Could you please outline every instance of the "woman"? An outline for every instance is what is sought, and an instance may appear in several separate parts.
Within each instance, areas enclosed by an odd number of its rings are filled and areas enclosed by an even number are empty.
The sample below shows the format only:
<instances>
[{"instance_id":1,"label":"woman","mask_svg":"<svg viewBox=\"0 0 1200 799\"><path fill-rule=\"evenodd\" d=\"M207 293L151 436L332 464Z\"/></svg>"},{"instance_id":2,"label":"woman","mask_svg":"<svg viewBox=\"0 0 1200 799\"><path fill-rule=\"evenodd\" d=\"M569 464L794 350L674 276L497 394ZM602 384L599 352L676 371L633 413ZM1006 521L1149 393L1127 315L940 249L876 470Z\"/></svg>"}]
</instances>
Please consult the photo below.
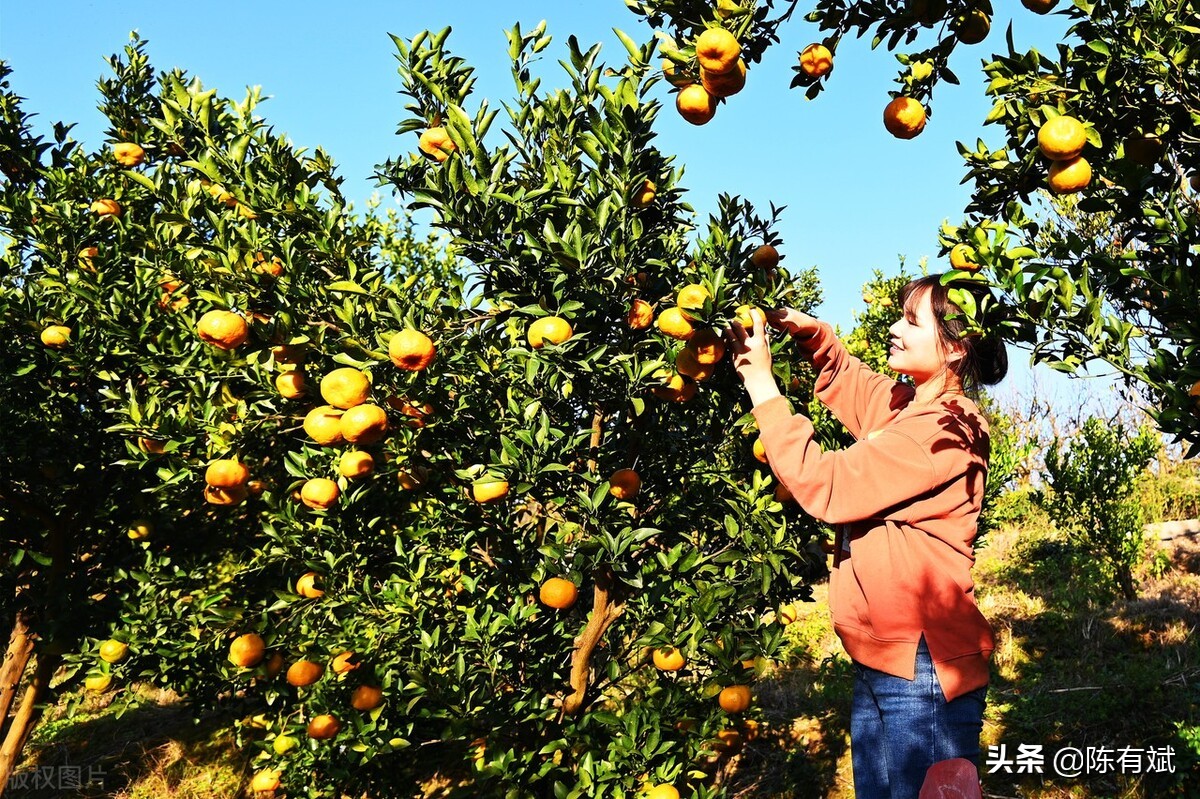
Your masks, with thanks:
<instances>
[{"instance_id":1,"label":"woman","mask_svg":"<svg viewBox=\"0 0 1200 799\"><path fill-rule=\"evenodd\" d=\"M909 282L901 291L902 318L891 327L888 366L912 379L912 386L876 373L848 353L829 325L792 309L754 313L751 332L735 322L730 333L736 368L748 392L771 469L803 509L837 529L829 601L835 630L854 664L855 680L851 717L852 762L857 799L916 799L929 766L944 759L965 758L979 764L981 728L993 641L992 629L975 604L971 574L976 523L984 493L989 453L988 423L967 392L1001 381L1008 368L1003 342L991 336L963 336L964 321L947 317L959 313L936 274ZM819 370L814 391L858 441L842 451L822 452L809 419L791 413L774 380L766 322L790 334Z\"/></svg>"}]
</instances>

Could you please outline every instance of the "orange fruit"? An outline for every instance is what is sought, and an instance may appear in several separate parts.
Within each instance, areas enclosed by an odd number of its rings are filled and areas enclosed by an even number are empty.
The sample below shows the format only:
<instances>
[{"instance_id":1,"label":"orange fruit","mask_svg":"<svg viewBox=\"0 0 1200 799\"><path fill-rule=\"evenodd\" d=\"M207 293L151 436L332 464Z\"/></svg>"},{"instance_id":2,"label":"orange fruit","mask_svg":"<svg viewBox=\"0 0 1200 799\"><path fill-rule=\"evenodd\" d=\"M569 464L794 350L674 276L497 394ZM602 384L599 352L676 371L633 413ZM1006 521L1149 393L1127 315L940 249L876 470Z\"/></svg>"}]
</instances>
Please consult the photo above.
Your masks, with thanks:
<instances>
[{"instance_id":1,"label":"orange fruit","mask_svg":"<svg viewBox=\"0 0 1200 799\"><path fill-rule=\"evenodd\" d=\"M676 96L676 106L679 113L685 120L694 125L702 125L707 123L715 116L717 99L712 95L700 84L690 84L681 89Z\"/></svg>"},{"instance_id":2,"label":"orange fruit","mask_svg":"<svg viewBox=\"0 0 1200 799\"><path fill-rule=\"evenodd\" d=\"M788 604L780 607L776 615L776 619L782 626L787 626L795 622L799 617L799 609L793 604Z\"/></svg>"},{"instance_id":3,"label":"orange fruit","mask_svg":"<svg viewBox=\"0 0 1200 799\"><path fill-rule=\"evenodd\" d=\"M364 403L370 394L370 382L367 374L353 367L342 367L328 373L320 380L320 392L323 399L331 406L342 409L348 409Z\"/></svg>"},{"instance_id":4,"label":"orange fruit","mask_svg":"<svg viewBox=\"0 0 1200 799\"><path fill-rule=\"evenodd\" d=\"M681 375L689 377L698 382L705 380L712 375L715 370L715 364L701 364L698 359L696 351L689 346L681 350L676 356L675 365L676 371Z\"/></svg>"},{"instance_id":5,"label":"orange fruit","mask_svg":"<svg viewBox=\"0 0 1200 799\"><path fill-rule=\"evenodd\" d=\"M694 397L697 390L696 383L685 380L683 376L677 373L671 373L664 370L657 370L654 376L663 381L663 385L651 389L655 396L665 400L677 402L685 402Z\"/></svg>"},{"instance_id":6,"label":"orange fruit","mask_svg":"<svg viewBox=\"0 0 1200 799\"><path fill-rule=\"evenodd\" d=\"M744 304L738 306L735 310L734 319L748 331L752 331L754 327L754 319L752 315L752 310L757 310L756 306Z\"/></svg>"},{"instance_id":7,"label":"orange fruit","mask_svg":"<svg viewBox=\"0 0 1200 799\"><path fill-rule=\"evenodd\" d=\"M364 477L373 473L375 465L373 456L369 452L361 451L348 451L341 456L339 463L339 473L343 476L350 479Z\"/></svg>"},{"instance_id":8,"label":"orange fruit","mask_svg":"<svg viewBox=\"0 0 1200 799\"><path fill-rule=\"evenodd\" d=\"M234 459L218 459L209 464L205 473L205 480L208 485L216 488L231 489L245 486L250 477L250 471L246 465Z\"/></svg>"},{"instance_id":9,"label":"orange fruit","mask_svg":"<svg viewBox=\"0 0 1200 799\"><path fill-rule=\"evenodd\" d=\"M527 340L535 349L539 349L547 342L554 344L561 344L570 338L574 334L571 325L563 318L557 316L541 317L530 324L527 331Z\"/></svg>"},{"instance_id":10,"label":"orange fruit","mask_svg":"<svg viewBox=\"0 0 1200 799\"><path fill-rule=\"evenodd\" d=\"M379 687L370 685L360 685L352 692L350 703L353 708L360 711L370 711L381 705L383 700L383 695L382 691Z\"/></svg>"},{"instance_id":11,"label":"orange fruit","mask_svg":"<svg viewBox=\"0 0 1200 799\"><path fill-rule=\"evenodd\" d=\"M322 581L322 577L318 572L310 571L302 575L297 581L295 587L296 593L302 597L307 598L318 598L324 595L325 591L319 586Z\"/></svg>"},{"instance_id":12,"label":"orange fruit","mask_svg":"<svg viewBox=\"0 0 1200 799\"><path fill-rule=\"evenodd\" d=\"M780 259L779 254L776 248L770 245L762 245L753 252L750 258L752 264L756 267L762 269L773 269L778 266Z\"/></svg>"},{"instance_id":13,"label":"orange fruit","mask_svg":"<svg viewBox=\"0 0 1200 799\"><path fill-rule=\"evenodd\" d=\"M401 488L407 490L413 490L419 487L424 483L426 476L422 470L418 469L411 472L402 470L397 473L398 482Z\"/></svg>"},{"instance_id":14,"label":"orange fruit","mask_svg":"<svg viewBox=\"0 0 1200 799\"><path fill-rule=\"evenodd\" d=\"M344 651L335 656L331 662L331 669L336 674L344 674L362 667L361 659L353 651Z\"/></svg>"},{"instance_id":15,"label":"orange fruit","mask_svg":"<svg viewBox=\"0 0 1200 799\"><path fill-rule=\"evenodd\" d=\"M610 486L610 494L620 500L630 500L640 491L642 480L634 469L624 468L613 473L609 480Z\"/></svg>"},{"instance_id":16,"label":"orange fruit","mask_svg":"<svg viewBox=\"0 0 1200 799\"><path fill-rule=\"evenodd\" d=\"M558 577L551 577L540 586L539 593L539 598L541 602L549 607L557 609L566 609L571 607L578 598L578 588L569 580Z\"/></svg>"},{"instance_id":17,"label":"orange fruit","mask_svg":"<svg viewBox=\"0 0 1200 799\"><path fill-rule=\"evenodd\" d=\"M227 351L234 349L244 343L249 338L249 329L246 321L241 315L229 311L213 310L204 314L197 323L197 332L201 340L219 349Z\"/></svg>"},{"instance_id":18,"label":"orange fruit","mask_svg":"<svg viewBox=\"0 0 1200 799\"><path fill-rule=\"evenodd\" d=\"M157 455L165 452L166 442L161 441L145 437L139 437L138 443L139 450L145 453Z\"/></svg>"},{"instance_id":19,"label":"orange fruit","mask_svg":"<svg viewBox=\"0 0 1200 799\"><path fill-rule=\"evenodd\" d=\"M680 794L672 785L666 784L659 784L648 789L645 795L645 799L680 799Z\"/></svg>"},{"instance_id":20,"label":"orange fruit","mask_svg":"<svg viewBox=\"0 0 1200 799\"><path fill-rule=\"evenodd\" d=\"M969 245L965 243L958 243L951 250L949 256L950 263L952 268L975 272L981 267L973 260L976 256L975 250Z\"/></svg>"},{"instance_id":21,"label":"orange fruit","mask_svg":"<svg viewBox=\"0 0 1200 799\"><path fill-rule=\"evenodd\" d=\"M972 9L960 22L955 34L959 41L968 45L978 44L984 40L990 31L991 23L990 17L984 12L978 9Z\"/></svg>"},{"instance_id":22,"label":"orange fruit","mask_svg":"<svg viewBox=\"0 0 1200 799\"><path fill-rule=\"evenodd\" d=\"M272 256L268 261L264 253L258 252L255 256L255 271L275 277L280 277L283 273L285 268L281 259L277 256Z\"/></svg>"},{"instance_id":23,"label":"orange fruit","mask_svg":"<svg viewBox=\"0 0 1200 799\"><path fill-rule=\"evenodd\" d=\"M252 779L250 787L251 792L255 793L260 792L276 791L281 786L281 771L274 769L264 769L255 773Z\"/></svg>"},{"instance_id":24,"label":"orange fruit","mask_svg":"<svg viewBox=\"0 0 1200 799\"><path fill-rule=\"evenodd\" d=\"M900 96L889 102L884 111L884 124L889 133L898 138L905 139L912 139L921 133L926 123L926 112L921 103L910 97Z\"/></svg>"},{"instance_id":25,"label":"orange fruit","mask_svg":"<svg viewBox=\"0 0 1200 799\"><path fill-rule=\"evenodd\" d=\"M97 215L102 217L109 216L119 217L123 214L123 209L120 203L113 199L98 199L91 203L90 210Z\"/></svg>"},{"instance_id":26,"label":"orange fruit","mask_svg":"<svg viewBox=\"0 0 1200 799\"><path fill-rule=\"evenodd\" d=\"M64 349L70 342L71 328L60 325L50 325L43 329L40 335L40 339L43 345L49 348L56 349Z\"/></svg>"},{"instance_id":27,"label":"orange fruit","mask_svg":"<svg viewBox=\"0 0 1200 799\"><path fill-rule=\"evenodd\" d=\"M99 648L99 657L106 662L113 664L119 662L125 658L128 652L128 644L113 639L109 639L102 643Z\"/></svg>"},{"instance_id":28,"label":"orange fruit","mask_svg":"<svg viewBox=\"0 0 1200 799\"><path fill-rule=\"evenodd\" d=\"M289 684L298 687L302 687L311 685L321 678L325 668L317 663L306 660L301 660L292 664L287 670L286 679Z\"/></svg>"},{"instance_id":29,"label":"orange fruit","mask_svg":"<svg viewBox=\"0 0 1200 799\"><path fill-rule=\"evenodd\" d=\"M393 335L389 343L389 356L391 360L397 367L410 371L422 371L430 365L436 356L436 348L432 340L422 332L411 328L406 328Z\"/></svg>"},{"instance_id":30,"label":"orange fruit","mask_svg":"<svg viewBox=\"0 0 1200 799\"><path fill-rule=\"evenodd\" d=\"M761 438L756 438L753 447L753 454L756 459L763 463L767 463L768 461L764 444L762 443Z\"/></svg>"},{"instance_id":31,"label":"orange fruit","mask_svg":"<svg viewBox=\"0 0 1200 799\"><path fill-rule=\"evenodd\" d=\"M702 309L706 301L710 299L711 295L707 288L700 284L690 284L685 286L678 292L676 302L677 306L684 311L698 311Z\"/></svg>"},{"instance_id":32,"label":"orange fruit","mask_svg":"<svg viewBox=\"0 0 1200 799\"><path fill-rule=\"evenodd\" d=\"M298 370L290 370L277 375L274 382L277 390L281 396L287 399L296 399L303 396L306 391L305 376L303 372Z\"/></svg>"},{"instance_id":33,"label":"orange fruit","mask_svg":"<svg viewBox=\"0 0 1200 799\"><path fill-rule=\"evenodd\" d=\"M726 351L724 339L710 328L701 328L688 341L687 348L693 351L699 364L704 365L712 365L718 363L723 357Z\"/></svg>"},{"instance_id":34,"label":"orange fruit","mask_svg":"<svg viewBox=\"0 0 1200 799\"><path fill-rule=\"evenodd\" d=\"M502 499L508 494L509 488L509 482L500 480L483 480L474 483L472 487L472 495L476 502L483 503Z\"/></svg>"},{"instance_id":35,"label":"orange fruit","mask_svg":"<svg viewBox=\"0 0 1200 799\"><path fill-rule=\"evenodd\" d=\"M679 649L673 647L655 648L652 654L653 665L660 670L673 672L682 669L686 664L686 659Z\"/></svg>"},{"instance_id":36,"label":"orange fruit","mask_svg":"<svg viewBox=\"0 0 1200 799\"><path fill-rule=\"evenodd\" d=\"M630 328L637 330L642 330L648 328L653 323L654 315L652 306L647 302L637 298L632 304L626 316L626 321Z\"/></svg>"},{"instance_id":37,"label":"orange fruit","mask_svg":"<svg viewBox=\"0 0 1200 799\"><path fill-rule=\"evenodd\" d=\"M1057 3L1058 0L1021 0L1022 5L1027 9L1038 14L1046 14L1050 12Z\"/></svg>"},{"instance_id":38,"label":"orange fruit","mask_svg":"<svg viewBox=\"0 0 1200 799\"><path fill-rule=\"evenodd\" d=\"M375 443L384 437L388 429L388 421L386 412L382 407L369 403L365 403L351 408L343 413L340 424L343 438L350 443L367 445Z\"/></svg>"},{"instance_id":39,"label":"orange fruit","mask_svg":"<svg viewBox=\"0 0 1200 799\"><path fill-rule=\"evenodd\" d=\"M1037 136L1039 148L1044 156L1053 161L1063 161L1070 160L1080 155L1087 142L1085 126L1078 120L1069 116L1059 116L1048 120L1040 128Z\"/></svg>"},{"instance_id":40,"label":"orange fruit","mask_svg":"<svg viewBox=\"0 0 1200 799\"><path fill-rule=\"evenodd\" d=\"M301 500L306 506L316 509L327 509L337 502L340 492L336 482L327 478L314 478L306 481L301 489Z\"/></svg>"},{"instance_id":41,"label":"orange fruit","mask_svg":"<svg viewBox=\"0 0 1200 799\"><path fill-rule=\"evenodd\" d=\"M1055 161L1050 165L1048 177L1048 185L1056 194L1065 194L1077 192L1089 185L1092 177L1092 170L1087 160L1081 156L1067 161Z\"/></svg>"},{"instance_id":42,"label":"orange fruit","mask_svg":"<svg viewBox=\"0 0 1200 799\"><path fill-rule=\"evenodd\" d=\"M114 159L121 165L127 167L134 167L140 165L144 159L145 153L143 148L137 144L125 142L126 143L118 143L113 146Z\"/></svg>"},{"instance_id":43,"label":"orange fruit","mask_svg":"<svg viewBox=\"0 0 1200 799\"><path fill-rule=\"evenodd\" d=\"M339 720L331 714L322 714L314 717L309 723L307 727L307 733L308 737L320 740L334 738L340 730L341 726Z\"/></svg>"},{"instance_id":44,"label":"orange fruit","mask_svg":"<svg viewBox=\"0 0 1200 799\"><path fill-rule=\"evenodd\" d=\"M434 157L437 161L442 162L448 159L451 153L458 149L444 126L435 126L426 130L420 135L418 146L421 151Z\"/></svg>"},{"instance_id":45,"label":"orange fruit","mask_svg":"<svg viewBox=\"0 0 1200 799\"><path fill-rule=\"evenodd\" d=\"M722 689L718 697L719 706L728 713L737 713L745 710L751 705L751 691L748 685L733 685Z\"/></svg>"},{"instance_id":46,"label":"orange fruit","mask_svg":"<svg viewBox=\"0 0 1200 799\"><path fill-rule=\"evenodd\" d=\"M95 693L103 693L108 690L112 683L112 674L99 674L97 675L90 675L85 678L85 689Z\"/></svg>"},{"instance_id":47,"label":"orange fruit","mask_svg":"<svg viewBox=\"0 0 1200 799\"><path fill-rule=\"evenodd\" d=\"M248 220L253 220L257 219L257 213L248 206L241 203L236 203L236 210L238 215Z\"/></svg>"},{"instance_id":48,"label":"orange fruit","mask_svg":"<svg viewBox=\"0 0 1200 799\"><path fill-rule=\"evenodd\" d=\"M149 539L153 533L153 526L148 520L140 519L133 522L127 531L127 537L132 540L136 541Z\"/></svg>"},{"instance_id":49,"label":"orange fruit","mask_svg":"<svg viewBox=\"0 0 1200 799\"><path fill-rule=\"evenodd\" d=\"M732 97L743 89L746 82L747 68L743 59L738 58L733 68L723 73L715 73L703 68L701 70L701 85L711 95L718 98Z\"/></svg>"},{"instance_id":50,"label":"orange fruit","mask_svg":"<svg viewBox=\"0 0 1200 799\"><path fill-rule=\"evenodd\" d=\"M235 638L229 648L228 659L230 663L242 668L250 668L256 666L263 660L265 653L265 645L261 636L255 633L248 633Z\"/></svg>"},{"instance_id":51,"label":"orange fruit","mask_svg":"<svg viewBox=\"0 0 1200 799\"><path fill-rule=\"evenodd\" d=\"M730 32L722 28L709 28L700 34L695 43L695 49L697 60L702 68L712 73L724 73L734 69L741 52L741 48L735 36Z\"/></svg>"},{"instance_id":52,"label":"orange fruit","mask_svg":"<svg viewBox=\"0 0 1200 799\"><path fill-rule=\"evenodd\" d=\"M811 43L801 51L799 59L801 70L811 78L819 78L825 75L831 70L833 63L833 57L831 51L822 43Z\"/></svg>"},{"instance_id":53,"label":"orange fruit","mask_svg":"<svg viewBox=\"0 0 1200 799\"><path fill-rule=\"evenodd\" d=\"M410 427L419 429L425 426L427 417L431 416L434 412L433 406L429 403L416 404L405 397L393 395L386 400L388 406L398 411L406 417L404 424Z\"/></svg>"},{"instance_id":54,"label":"orange fruit","mask_svg":"<svg viewBox=\"0 0 1200 799\"><path fill-rule=\"evenodd\" d=\"M678 307L671 307L659 314L656 324L658 328L663 334L679 340L688 340L694 335L695 329L692 324L685 316L683 310Z\"/></svg>"},{"instance_id":55,"label":"orange fruit","mask_svg":"<svg viewBox=\"0 0 1200 799\"><path fill-rule=\"evenodd\" d=\"M82 268L88 271L95 271L95 267L93 259L97 257L99 252L97 247L93 246L81 248L77 255L78 260Z\"/></svg>"},{"instance_id":56,"label":"orange fruit","mask_svg":"<svg viewBox=\"0 0 1200 799\"><path fill-rule=\"evenodd\" d=\"M297 364L302 363L305 357L305 347L302 345L277 345L270 348L271 355L276 364Z\"/></svg>"},{"instance_id":57,"label":"orange fruit","mask_svg":"<svg viewBox=\"0 0 1200 799\"><path fill-rule=\"evenodd\" d=\"M245 486L229 489L218 488L210 485L205 485L204 494L206 501L210 504L221 506L231 506L239 504L244 501L248 494L248 490Z\"/></svg>"},{"instance_id":58,"label":"orange fruit","mask_svg":"<svg viewBox=\"0 0 1200 799\"><path fill-rule=\"evenodd\" d=\"M715 740L712 743L713 749L719 752L732 751L739 749L742 743L742 737L739 731L732 729L724 729L717 732Z\"/></svg>"},{"instance_id":59,"label":"orange fruit","mask_svg":"<svg viewBox=\"0 0 1200 799\"><path fill-rule=\"evenodd\" d=\"M641 208L650 205L656 195L656 183L647 179L639 189L632 196L630 202L633 206Z\"/></svg>"},{"instance_id":60,"label":"orange fruit","mask_svg":"<svg viewBox=\"0 0 1200 799\"><path fill-rule=\"evenodd\" d=\"M304 431L317 443L324 446L340 443L344 441L341 430L341 418L344 411L328 405L314 407L306 414L303 424Z\"/></svg>"}]
</instances>

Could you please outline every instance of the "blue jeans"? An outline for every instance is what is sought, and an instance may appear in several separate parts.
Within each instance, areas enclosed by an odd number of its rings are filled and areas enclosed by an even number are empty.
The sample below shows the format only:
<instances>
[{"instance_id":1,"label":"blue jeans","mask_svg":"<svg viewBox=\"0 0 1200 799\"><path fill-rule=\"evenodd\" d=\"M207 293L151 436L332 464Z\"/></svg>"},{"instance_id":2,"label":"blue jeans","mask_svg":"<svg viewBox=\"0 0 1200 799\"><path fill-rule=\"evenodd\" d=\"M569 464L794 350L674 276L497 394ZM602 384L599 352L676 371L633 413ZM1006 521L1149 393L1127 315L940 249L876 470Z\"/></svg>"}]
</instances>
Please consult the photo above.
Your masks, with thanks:
<instances>
[{"instance_id":1,"label":"blue jeans","mask_svg":"<svg viewBox=\"0 0 1200 799\"><path fill-rule=\"evenodd\" d=\"M972 761L978 767L986 686L946 702L923 635L917 649L915 679L911 681L854 663L855 675L851 716L851 748L856 799L917 799L927 769L937 761L961 757Z\"/></svg>"}]
</instances>

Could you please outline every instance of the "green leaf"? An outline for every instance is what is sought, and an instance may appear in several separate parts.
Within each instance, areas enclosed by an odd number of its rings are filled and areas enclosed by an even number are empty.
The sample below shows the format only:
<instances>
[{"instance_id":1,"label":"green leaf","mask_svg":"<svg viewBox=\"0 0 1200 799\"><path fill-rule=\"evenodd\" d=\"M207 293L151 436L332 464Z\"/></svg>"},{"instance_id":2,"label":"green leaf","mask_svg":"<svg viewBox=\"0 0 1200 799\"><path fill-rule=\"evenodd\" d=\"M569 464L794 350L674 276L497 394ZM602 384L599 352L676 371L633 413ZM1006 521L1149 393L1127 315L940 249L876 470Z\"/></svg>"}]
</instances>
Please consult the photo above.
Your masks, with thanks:
<instances>
[{"instance_id":1,"label":"green leaf","mask_svg":"<svg viewBox=\"0 0 1200 799\"><path fill-rule=\"evenodd\" d=\"M358 294L368 294L368 292L356 282L347 280L331 282L326 288L330 291L335 292L342 292Z\"/></svg>"}]
</instances>

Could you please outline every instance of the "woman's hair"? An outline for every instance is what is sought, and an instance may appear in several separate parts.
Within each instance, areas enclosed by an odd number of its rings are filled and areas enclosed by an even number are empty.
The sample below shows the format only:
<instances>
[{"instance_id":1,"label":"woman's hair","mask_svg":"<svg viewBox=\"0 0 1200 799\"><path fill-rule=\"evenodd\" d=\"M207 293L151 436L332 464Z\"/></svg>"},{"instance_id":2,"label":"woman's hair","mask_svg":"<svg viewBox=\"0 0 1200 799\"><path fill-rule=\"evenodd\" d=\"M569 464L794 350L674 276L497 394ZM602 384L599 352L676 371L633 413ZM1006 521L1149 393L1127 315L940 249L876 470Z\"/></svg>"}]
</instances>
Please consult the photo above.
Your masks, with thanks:
<instances>
[{"instance_id":1,"label":"woman's hair","mask_svg":"<svg viewBox=\"0 0 1200 799\"><path fill-rule=\"evenodd\" d=\"M929 292L932 312L938 321L938 341L943 353L949 352L956 343L964 348L964 357L955 366L949 367L960 377L965 393L976 394L980 386L998 384L1007 374L1008 362L1005 344L996 329L986 329L982 335L962 336L968 326L961 309L949 299L949 289L954 288L971 292L975 297L978 305L982 298L991 294L982 284L969 281L955 281L948 285L941 284L941 275L934 274L912 280L901 289L899 299L902 307L906 307L910 298L915 298L925 291Z\"/></svg>"}]
</instances>

